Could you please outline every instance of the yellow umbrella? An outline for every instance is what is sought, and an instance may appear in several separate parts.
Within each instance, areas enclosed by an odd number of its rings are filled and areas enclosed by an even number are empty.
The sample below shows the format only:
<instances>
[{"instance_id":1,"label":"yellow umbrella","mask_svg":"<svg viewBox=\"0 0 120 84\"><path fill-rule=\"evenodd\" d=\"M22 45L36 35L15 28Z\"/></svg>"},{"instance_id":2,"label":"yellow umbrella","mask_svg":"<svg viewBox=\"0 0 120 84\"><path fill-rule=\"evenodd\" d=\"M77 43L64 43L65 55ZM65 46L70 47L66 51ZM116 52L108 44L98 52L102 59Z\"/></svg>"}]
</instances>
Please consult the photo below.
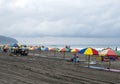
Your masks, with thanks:
<instances>
[{"instance_id":1,"label":"yellow umbrella","mask_svg":"<svg viewBox=\"0 0 120 84\"><path fill-rule=\"evenodd\" d=\"M74 48L70 51L73 53L77 53L81 51L79 49Z\"/></svg>"},{"instance_id":2,"label":"yellow umbrella","mask_svg":"<svg viewBox=\"0 0 120 84\"><path fill-rule=\"evenodd\" d=\"M19 47L23 46L19 43L17 43L18 47Z\"/></svg>"}]
</instances>

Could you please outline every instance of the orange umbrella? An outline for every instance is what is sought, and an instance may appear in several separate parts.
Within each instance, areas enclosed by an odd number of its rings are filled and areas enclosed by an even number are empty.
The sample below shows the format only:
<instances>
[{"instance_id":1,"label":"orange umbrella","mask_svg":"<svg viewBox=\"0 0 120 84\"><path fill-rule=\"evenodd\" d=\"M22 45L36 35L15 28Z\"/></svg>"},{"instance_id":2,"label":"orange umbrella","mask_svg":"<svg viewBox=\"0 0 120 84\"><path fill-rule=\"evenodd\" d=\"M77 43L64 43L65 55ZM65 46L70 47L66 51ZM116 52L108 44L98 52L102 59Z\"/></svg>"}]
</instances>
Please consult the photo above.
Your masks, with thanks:
<instances>
[{"instance_id":1,"label":"orange umbrella","mask_svg":"<svg viewBox=\"0 0 120 84\"><path fill-rule=\"evenodd\" d=\"M77 53L81 51L80 50L76 48L75 48L71 49L72 54L73 53Z\"/></svg>"},{"instance_id":2,"label":"orange umbrella","mask_svg":"<svg viewBox=\"0 0 120 84\"><path fill-rule=\"evenodd\" d=\"M59 48L49 48L49 51L53 51L54 53L54 57L56 53L57 52L59 51Z\"/></svg>"},{"instance_id":3,"label":"orange umbrella","mask_svg":"<svg viewBox=\"0 0 120 84\"><path fill-rule=\"evenodd\" d=\"M65 53L70 51L70 49L66 48L62 48L58 51L61 52L63 52L64 53L63 58L65 58Z\"/></svg>"}]
</instances>

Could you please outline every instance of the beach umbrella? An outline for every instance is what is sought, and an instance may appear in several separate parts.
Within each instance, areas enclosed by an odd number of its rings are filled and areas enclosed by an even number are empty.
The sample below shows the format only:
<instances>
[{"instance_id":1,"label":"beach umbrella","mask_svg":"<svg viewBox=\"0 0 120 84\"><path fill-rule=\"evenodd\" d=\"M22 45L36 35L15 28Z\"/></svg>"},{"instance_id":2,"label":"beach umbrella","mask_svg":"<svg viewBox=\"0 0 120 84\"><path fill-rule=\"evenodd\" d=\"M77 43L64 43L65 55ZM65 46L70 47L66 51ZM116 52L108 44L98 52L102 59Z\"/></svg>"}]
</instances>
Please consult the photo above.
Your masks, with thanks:
<instances>
[{"instance_id":1,"label":"beach umbrella","mask_svg":"<svg viewBox=\"0 0 120 84\"><path fill-rule=\"evenodd\" d=\"M58 51L61 52L63 52L64 53L63 58L65 58L65 53L70 51L70 49L66 48L62 48Z\"/></svg>"},{"instance_id":2,"label":"beach umbrella","mask_svg":"<svg viewBox=\"0 0 120 84\"><path fill-rule=\"evenodd\" d=\"M55 51L55 52L59 51L59 48L49 48L49 51Z\"/></svg>"},{"instance_id":3,"label":"beach umbrella","mask_svg":"<svg viewBox=\"0 0 120 84\"><path fill-rule=\"evenodd\" d=\"M10 46L12 47L21 47L21 44L19 43L15 43Z\"/></svg>"},{"instance_id":4,"label":"beach umbrella","mask_svg":"<svg viewBox=\"0 0 120 84\"><path fill-rule=\"evenodd\" d=\"M49 48L47 47L43 47L43 46L39 48L40 52L40 54L43 53L47 55L48 55L48 52L45 52L49 50Z\"/></svg>"},{"instance_id":5,"label":"beach umbrella","mask_svg":"<svg viewBox=\"0 0 120 84\"><path fill-rule=\"evenodd\" d=\"M27 45L20 45L23 47L27 47Z\"/></svg>"},{"instance_id":6,"label":"beach umbrella","mask_svg":"<svg viewBox=\"0 0 120 84\"><path fill-rule=\"evenodd\" d=\"M19 44L15 43L10 46L12 47L18 47L18 45Z\"/></svg>"},{"instance_id":7,"label":"beach umbrella","mask_svg":"<svg viewBox=\"0 0 120 84\"><path fill-rule=\"evenodd\" d=\"M35 50L36 49L32 46L28 46L27 49L31 51Z\"/></svg>"},{"instance_id":8,"label":"beach umbrella","mask_svg":"<svg viewBox=\"0 0 120 84\"><path fill-rule=\"evenodd\" d=\"M54 52L54 57L56 53L57 52L59 51L59 48L49 48L49 52L50 51Z\"/></svg>"},{"instance_id":9,"label":"beach umbrella","mask_svg":"<svg viewBox=\"0 0 120 84\"><path fill-rule=\"evenodd\" d=\"M46 47L41 47L41 51L47 51L50 50Z\"/></svg>"},{"instance_id":10,"label":"beach umbrella","mask_svg":"<svg viewBox=\"0 0 120 84\"><path fill-rule=\"evenodd\" d=\"M4 47L5 49L9 49L9 45L7 43Z\"/></svg>"},{"instance_id":11,"label":"beach umbrella","mask_svg":"<svg viewBox=\"0 0 120 84\"><path fill-rule=\"evenodd\" d=\"M91 56L94 55L98 55L98 51L96 49L92 48L88 47L90 48L85 48L81 50L80 49L80 54L83 54Z\"/></svg>"},{"instance_id":12,"label":"beach umbrella","mask_svg":"<svg viewBox=\"0 0 120 84\"><path fill-rule=\"evenodd\" d=\"M19 43L17 43L18 47L19 47L23 46Z\"/></svg>"},{"instance_id":13,"label":"beach umbrella","mask_svg":"<svg viewBox=\"0 0 120 84\"><path fill-rule=\"evenodd\" d=\"M115 52L118 58L119 56L120 58L120 52L115 50Z\"/></svg>"},{"instance_id":14,"label":"beach umbrella","mask_svg":"<svg viewBox=\"0 0 120 84\"><path fill-rule=\"evenodd\" d=\"M115 54L116 52L117 57L120 57L120 53L117 48L116 46L115 50Z\"/></svg>"},{"instance_id":15,"label":"beach umbrella","mask_svg":"<svg viewBox=\"0 0 120 84\"><path fill-rule=\"evenodd\" d=\"M75 53L81 52L80 51L80 50L76 48L73 48L73 50L72 48L70 52Z\"/></svg>"},{"instance_id":16,"label":"beach umbrella","mask_svg":"<svg viewBox=\"0 0 120 84\"><path fill-rule=\"evenodd\" d=\"M69 52L71 50L67 48L62 48L58 51L61 52Z\"/></svg>"},{"instance_id":17,"label":"beach umbrella","mask_svg":"<svg viewBox=\"0 0 120 84\"><path fill-rule=\"evenodd\" d=\"M54 48L49 48L49 51L54 51L56 49Z\"/></svg>"},{"instance_id":18,"label":"beach umbrella","mask_svg":"<svg viewBox=\"0 0 120 84\"><path fill-rule=\"evenodd\" d=\"M36 49L39 51L41 51L41 48L39 47Z\"/></svg>"},{"instance_id":19,"label":"beach umbrella","mask_svg":"<svg viewBox=\"0 0 120 84\"><path fill-rule=\"evenodd\" d=\"M109 63L109 67L108 67L110 70L111 63L110 59L111 57L115 59L117 59L117 54L114 50L110 48L107 48L105 49L99 53L99 56L107 56L109 60L108 59Z\"/></svg>"},{"instance_id":20,"label":"beach umbrella","mask_svg":"<svg viewBox=\"0 0 120 84\"><path fill-rule=\"evenodd\" d=\"M117 54L114 50L110 48L107 48L105 49L99 53L99 56L103 56L114 57L114 59L117 59Z\"/></svg>"},{"instance_id":21,"label":"beach umbrella","mask_svg":"<svg viewBox=\"0 0 120 84\"><path fill-rule=\"evenodd\" d=\"M86 55L87 57L88 55L88 66L89 68L90 60L90 56L97 55L98 55L98 51L96 49L90 47L86 48L85 48L79 51L81 52L78 53Z\"/></svg>"}]
</instances>

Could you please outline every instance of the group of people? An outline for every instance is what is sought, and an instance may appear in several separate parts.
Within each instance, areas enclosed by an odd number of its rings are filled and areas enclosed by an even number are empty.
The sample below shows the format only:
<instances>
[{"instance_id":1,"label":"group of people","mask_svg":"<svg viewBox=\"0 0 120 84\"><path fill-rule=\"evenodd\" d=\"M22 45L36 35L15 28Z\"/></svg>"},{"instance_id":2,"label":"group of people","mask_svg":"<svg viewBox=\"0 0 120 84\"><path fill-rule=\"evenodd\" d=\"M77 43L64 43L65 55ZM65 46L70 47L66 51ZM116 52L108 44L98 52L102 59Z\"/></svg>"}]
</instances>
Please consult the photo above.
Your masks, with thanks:
<instances>
[{"instance_id":1,"label":"group of people","mask_svg":"<svg viewBox=\"0 0 120 84\"><path fill-rule=\"evenodd\" d=\"M17 49L11 48L11 54L15 55L19 55L26 56L28 55L28 49L22 48L15 48Z\"/></svg>"},{"instance_id":2,"label":"group of people","mask_svg":"<svg viewBox=\"0 0 120 84\"><path fill-rule=\"evenodd\" d=\"M72 58L69 60L72 62L78 63L80 60L79 61L79 56L77 56L77 53L74 53ZM71 49L70 46L66 45L65 48L70 49Z\"/></svg>"},{"instance_id":3,"label":"group of people","mask_svg":"<svg viewBox=\"0 0 120 84\"><path fill-rule=\"evenodd\" d=\"M79 55L78 57L76 53L74 53L72 58L69 60L76 63L80 62L79 61Z\"/></svg>"},{"instance_id":4,"label":"group of people","mask_svg":"<svg viewBox=\"0 0 120 84\"><path fill-rule=\"evenodd\" d=\"M28 49L24 48L26 47L21 48L17 47L11 47L1 46L0 48L0 52L5 53L9 53L11 55L18 55L27 56L28 54Z\"/></svg>"}]
</instances>

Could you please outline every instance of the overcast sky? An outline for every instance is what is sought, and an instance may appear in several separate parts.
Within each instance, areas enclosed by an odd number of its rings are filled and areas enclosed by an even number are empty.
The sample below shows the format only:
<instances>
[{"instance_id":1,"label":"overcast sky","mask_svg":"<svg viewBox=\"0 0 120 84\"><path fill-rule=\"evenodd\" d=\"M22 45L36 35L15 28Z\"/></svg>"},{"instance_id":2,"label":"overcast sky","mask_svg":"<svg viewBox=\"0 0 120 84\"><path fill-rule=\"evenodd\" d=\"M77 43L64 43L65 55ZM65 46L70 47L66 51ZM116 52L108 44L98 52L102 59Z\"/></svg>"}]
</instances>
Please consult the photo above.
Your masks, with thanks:
<instances>
[{"instance_id":1,"label":"overcast sky","mask_svg":"<svg viewBox=\"0 0 120 84\"><path fill-rule=\"evenodd\" d=\"M32 37L51 36L57 36L76 37L92 37L97 36L106 37L119 37L120 35L120 0L0 0L0 35L3 35L13 37Z\"/></svg>"}]
</instances>

